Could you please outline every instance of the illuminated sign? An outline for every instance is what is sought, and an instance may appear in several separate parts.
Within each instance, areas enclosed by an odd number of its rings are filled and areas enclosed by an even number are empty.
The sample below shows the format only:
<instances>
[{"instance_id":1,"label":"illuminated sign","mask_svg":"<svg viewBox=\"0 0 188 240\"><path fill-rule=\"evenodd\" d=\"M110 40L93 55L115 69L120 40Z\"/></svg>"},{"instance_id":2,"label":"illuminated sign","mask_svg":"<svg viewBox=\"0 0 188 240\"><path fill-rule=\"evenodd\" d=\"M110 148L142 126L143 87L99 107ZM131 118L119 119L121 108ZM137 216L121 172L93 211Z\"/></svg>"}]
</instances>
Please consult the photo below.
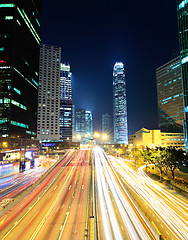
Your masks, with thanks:
<instances>
[{"instance_id":1,"label":"illuminated sign","mask_svg":"<svg viewBox=\"0 0 188 240\"><path fill-rule=\"evenodd\" d=\"M6 63L6 61L4 60L0 60L0 63Z\"/></svg>"},{"instance_id":2,"label":"illuminated sign","mask_svg":"<svg viewBox=\"0 0 188 240\"><path fill-rule=\"evenodd\" d=\"M55 143L42 143L42 146L47 147L53 147L57 144Z\"/></svg>"},{"instance_id":3,"label":"illuminated sign","mask_svg":"<svg viewBox=\"0 0 188 240\"><path fill-rule=\"evenodd\" d=\"M29 151L25 152L25 158L32 160L33 152L32 151Z\"/></svg>"}]
</instances>

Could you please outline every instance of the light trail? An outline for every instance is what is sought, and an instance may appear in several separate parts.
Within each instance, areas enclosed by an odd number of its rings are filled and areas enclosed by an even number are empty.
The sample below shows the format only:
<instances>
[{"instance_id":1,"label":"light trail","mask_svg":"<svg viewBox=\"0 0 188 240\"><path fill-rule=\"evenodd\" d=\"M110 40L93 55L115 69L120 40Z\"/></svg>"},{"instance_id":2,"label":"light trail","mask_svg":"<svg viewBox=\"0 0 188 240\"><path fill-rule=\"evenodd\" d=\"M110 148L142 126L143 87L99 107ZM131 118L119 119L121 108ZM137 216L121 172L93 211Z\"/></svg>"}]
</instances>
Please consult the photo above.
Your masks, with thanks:
<instances>
[{"instance_id":1,"label":"light trail","mask_svg":"<svg viewBox=\"0 0 188 240\"><path fill-rule=\"evenodd\" d=\"M155 239L154 235L152 231L146 221L141 214L132 201L130 197L126 192L126 190L122 187L114 173L111 167L108 163L106 157L104 153L101 149L96 147L94 150L94 154L95 164L97 179L96 179L99 198L99 203L101 207L102 218L103 222L103 226L105 234L105 239L123 239L122 234L121 228L122 230L122 223L123 221L124 225L123 229L127 229L129 239L142 239L144 240ZM118 208L122 221L121 222L118 221L115 213L116 213ZM117 208L113 208L111 199L114 199ZM106 212L107 209L108 215Z\"/></svg>"},{"instance_id":2,"label":"light trail","mask_svg":"<svg viewBox=\"0 0 188 240\"><path fill-rule=\"evenodd\" d=\"M81 150L77 152L72 151L62 160L61 160L45 178L33 191L2 218L0 220L0 239L16 239L20 240L31 239L29 240L38 239L76 239L84 239L85 233L85 228L86 224L89 220L88 210L89 208L89 197L90 175L91 171L90 166L90 150Z\"/></svg>"},{"instance_id":3,"label":"light trail","mask_svg":"<svg viewBox=\"0 0 188 240\"><path fill-rule=\"evenodd\" d=\"M118 158L118 159L111 156L110 155L109 159L114 168L118 173L121 177L122 180L129 189L147 204L147 205L155 215L159 218L162 225L157 222L154 223L160 228L162 228L161 231L163 231L164 226L167 234L171 233L174 239L183 240L188 239L188 209L187 200L184 201L174 195L165 189L161 185L157 183L146 175L143 170L144 166L140 168L138 173L133 170L127 166L125 160Z\"/></svg>"}]
</instances>

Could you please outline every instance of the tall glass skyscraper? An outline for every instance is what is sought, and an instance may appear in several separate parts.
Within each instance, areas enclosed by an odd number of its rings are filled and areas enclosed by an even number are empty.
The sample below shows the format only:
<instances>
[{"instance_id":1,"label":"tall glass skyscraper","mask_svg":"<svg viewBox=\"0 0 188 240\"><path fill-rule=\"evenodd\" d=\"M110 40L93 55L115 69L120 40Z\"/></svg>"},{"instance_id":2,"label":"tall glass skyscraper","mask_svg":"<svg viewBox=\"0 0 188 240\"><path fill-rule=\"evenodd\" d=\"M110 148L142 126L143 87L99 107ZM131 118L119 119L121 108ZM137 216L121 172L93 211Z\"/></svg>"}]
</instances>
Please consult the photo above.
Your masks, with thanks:
<instances>
[{"instance_id":1,"label":"tall glass skyscraper","mask_svg":"<svg viewBox=\"0 0 188 240\"><path fill-rule=\"evenodd\" d=\"M37 123L37 109L39 65L40 43L40 24L41 0L30 0L24 1L20 0L14 1L10 1L0 0L0 77L0 137L36 137Z\"/></svg>"},{"instance_id":2,"label":"tall glass skyscraper","mask_svg":"<svg viewBox=\"0 0 188 240\"><path fill-rule=\"evenodd\" d=\"M86 121L85 119L86 123L86 131L85 129L86 134L90 134L91 137L93 134L93 122L92 115L91 111L87 111L86 110L85 115Z\"/></svg>"},{"instance_id":3,"label":"tall glass skyscraper","mask_svg":"<svg viewBox=\"0 0 188 240\"><path fill-rule=\"evenodd\" d=\"M165 132L178 133L183 133L184 107L183 93L182 84L181 61L180 57L177 57L156 69L157 90L158 102L158 121L160 129Z\"/></svg>"},{"instance_id":4,"label":"tall glass skyscraper","mask_svg":"<svg viewBox=\"0 0 188 240\"><path fill-rule=\"evenodd\" d=\"M63 141L72 141L73 123L73 109L72 94L71 77L70 66L69 64L61 63L60 84L60 140Z\"/></svg>"},{"instance_id":5,"label":"tall glass skyscraper","mask_svg":"<svg viewBox=\"0 0 188 240\"><path fill-rule=\"evenodd\" d=\"M84 142L88 142L88 138L92 136L93 134L93 124L92 115L91 111L88 111L84 109L77 109L75 115L75 128L76 134L82 135L81 136L82 138L78 140L81 141L82 143Z\"/></svg>"},{"instance_id":6,"label":"tall glass skyscraper","mask_svg":"<svg viewBox=\"0 0 188 240\"><path fill-rule=\"evenodd\" d=\"M182 68L183 88L184 93L185 113L184 127L185 139L185 144L187 151L188 149L188 0L177 0L177 7L178 19L179 33L180 53Z\"/></svg>"},{"instance_id":7,"label":"tall glass skyscraper","mask_svg":"<svg viewBox=\"0 0 188 240\"><path fill-rule=\"evenodd\" d=\"M114 113L113 111L114 125L114 142L117 143L128 144L128 135L127 116L127 107L126 88L125 75L124 68L124 64L121 62L116 62L114 66L113 73L113 104L114 108L113 106Z\"/></svg>"}]
</instances>

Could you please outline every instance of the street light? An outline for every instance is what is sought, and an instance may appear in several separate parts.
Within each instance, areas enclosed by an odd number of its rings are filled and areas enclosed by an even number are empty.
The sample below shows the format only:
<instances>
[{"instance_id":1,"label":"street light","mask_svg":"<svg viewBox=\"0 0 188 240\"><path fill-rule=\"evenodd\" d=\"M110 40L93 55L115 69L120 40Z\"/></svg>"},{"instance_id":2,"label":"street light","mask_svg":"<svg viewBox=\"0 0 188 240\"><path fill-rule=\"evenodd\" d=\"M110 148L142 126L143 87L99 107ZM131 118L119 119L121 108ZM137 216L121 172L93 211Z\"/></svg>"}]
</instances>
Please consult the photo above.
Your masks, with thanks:
<instances>
[{"instance_id":1,"label":"street light","mask_svg":"<svg viewBox=\"0 0 188 240\"><path fill-rule=\"evenodd\" d=\"M101 135L97 132L94 133L94 138L99 138L100 136Z\"/></svg>"},{"instance_id":2,"label":"street light","mask_svg":"<svg viewBox=\"0 0 188 240\"><path fill-rule=\"evenodd\" d=\"M108 138L107 134L102 134L102 139L105 140Z\"/></svg>"},{"instance_id":3,"label":"street light","mask_svg":"<svg viewBox=\"0 0 188 240\"><path fill-rule=\"evenodd\" d=\"M81 139L81 135L79 134L76 135L77 140L80 140Z\"/></svg>"}]
</instances>

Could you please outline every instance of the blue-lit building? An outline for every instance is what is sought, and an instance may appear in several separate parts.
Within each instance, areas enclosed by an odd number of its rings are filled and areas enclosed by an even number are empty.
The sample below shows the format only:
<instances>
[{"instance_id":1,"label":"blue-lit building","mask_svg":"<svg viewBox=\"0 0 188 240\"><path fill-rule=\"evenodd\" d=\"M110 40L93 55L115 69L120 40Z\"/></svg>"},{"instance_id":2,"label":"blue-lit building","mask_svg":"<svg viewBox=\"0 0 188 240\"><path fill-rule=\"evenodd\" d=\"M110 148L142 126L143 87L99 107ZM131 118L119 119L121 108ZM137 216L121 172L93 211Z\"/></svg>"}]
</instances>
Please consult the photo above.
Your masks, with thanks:
<instances>
[{"instance_id":1,"label":"blue-lit building","mask_svg":"<svg viewBox=\"0 0 188 240\"><path fill-rule=\"evenodd\" d=\"M185 113L184 126L185 144L187 151L188 149L188 93L187 95L188 91L188 0L177 0L177 13L178 17L179 35L180 54L181 60L182 73L183 87L184 98L185 108Z\"/></svg>"},{"instance_id":2,"label":"blue-lit building","mask_svg":"<svg viewBox=\"0 0 188 240\"><path fill-rule=\"evenodd\" d=\"M0 137L25 137L27 138L36 137L37 125L37 104L38 94L39 72L40 37L40 24L41 0L30 0L24 1L20 0L14 1L0 0Z\"/></svg>"},{"instance_id":3,"label":"blue-lit building","mask_svg":"<svg viewBox=\"0 0 188 240\"><path fill-rule=\"evenodd\" d=\"M75 113L75 138L78 135L82 136L81 137L81 139L76 139L77 141L86 142L89 140L89 136L90 138L93 134L93 120L91 111L88 111L84 109L77 109Z\"/></svg>"},{"instance_id":4,"label":"blue-lit building","mask_svg":"<svg viewBox=\"0 0 188 240\"><path fill-rule=\"evenodd\" d=\"M104 141L107 143L111 143L112 139L113 132L111 115L110 116L107 112L106 114L103 114L102 117L102 133L107 134L108 138Z\"/></svg>"},{"instance_id":5,"label":"blue-lit building","mask_svg":"<svg viewBox=\"0 0 188 240\"><path fill-rule=\"evenodd\" d=\"M158 122L160 129L164 132L179 133L183 133L184 110L183 89L182 83L181 60L179 56L175 58L156 69L157 90L158 102Z\"/></svg>"},{"instance_id":6,"label":"blue-lit building","mask_svg":"<svg viewBox=\"0 0 188 240\"><path fill-rule=\"evenodd\" d=\"M127 114L127 107L126 88L124 65L122 62L116 62L114 66L113 73L113 107L114 113L113 111L114 129L114 141L115 143L124 144L128 144L128 133Z\"/></svg>"},{"instance_id":7,"label":"blue-lit building","mask_svg":"<svg viewBox=\"0 0 188 240\"><path fill-rule=\"evenodd\" d=\"M83 137L85 136L86 132L86 110L84 109L77 109L75 112L75 134L78 135L78 134L82 136Z\"/></svg>"},{"instance_id":8,"label":"blue-lit building","mask_svg":"<svg viewBox=\"0 0 188 240\"><path fill-rule=\"evenodd\" d=\"M90 136L94 135L93 134L93 122L92 115L91 111L86 111L85 114L86 128L85 132Z\"/></svg>"},{"instance_id":9,"label":"blue-lit building","mask_svg":"<svg viewBox=\"0 0 188 240\"><path fill-rule=\"evenodd\" d=\"M70 66L69 64L61 63L60 78L60 140L63 141L72 141L73 125L73 109L72 94L71 77Z\"/></svg>"}]
</instances>

